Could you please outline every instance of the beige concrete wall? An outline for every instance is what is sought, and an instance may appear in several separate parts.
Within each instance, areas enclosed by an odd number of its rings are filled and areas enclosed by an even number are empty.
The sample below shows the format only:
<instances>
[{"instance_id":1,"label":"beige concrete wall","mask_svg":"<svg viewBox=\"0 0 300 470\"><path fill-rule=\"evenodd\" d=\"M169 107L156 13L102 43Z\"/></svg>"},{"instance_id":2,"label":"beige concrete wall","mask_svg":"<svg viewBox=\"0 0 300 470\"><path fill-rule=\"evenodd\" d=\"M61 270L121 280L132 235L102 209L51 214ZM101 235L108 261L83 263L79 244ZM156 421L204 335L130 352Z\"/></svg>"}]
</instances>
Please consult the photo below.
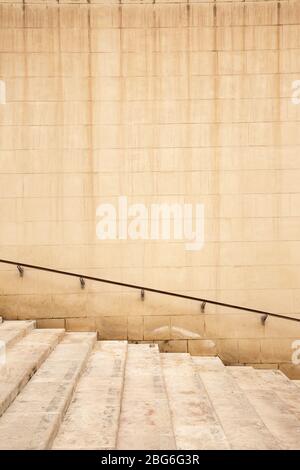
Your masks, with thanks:
<instances>
[{"instance_id":1,"label":"beige concrete wall","mask_svg":"<svg viewBox=\"0 0 300 470\"><path fill-rule=\"evenodd\" d=\"M6 104L0 107L0 257L160 288L300 316L300 192L299 133L300 106L292 103L292 83L300 78L300 1L244 1L152 2L74 1L14 2L1 0L0 5L0 79L6 83ZM269 319L264 327L258 316L207 306L203 315L198 304L147 294L143 303L137 292L89 282L83 292L76 280L27 270L21 280L16 270L0 265L0 314L8 318L38 318L40 326L65 324L70 329L98 329L102 337L161 342L161 348L219 355L229 363L277 364L290 362L292 340L300 338L300 328L293 324ZM119 195L127 195L130 202L199 202L205 204L205 245L200 252L187 252L182 241L99 241L96 236L96 206L102 202L116 202Z\"/></svg>"}]
</instances>

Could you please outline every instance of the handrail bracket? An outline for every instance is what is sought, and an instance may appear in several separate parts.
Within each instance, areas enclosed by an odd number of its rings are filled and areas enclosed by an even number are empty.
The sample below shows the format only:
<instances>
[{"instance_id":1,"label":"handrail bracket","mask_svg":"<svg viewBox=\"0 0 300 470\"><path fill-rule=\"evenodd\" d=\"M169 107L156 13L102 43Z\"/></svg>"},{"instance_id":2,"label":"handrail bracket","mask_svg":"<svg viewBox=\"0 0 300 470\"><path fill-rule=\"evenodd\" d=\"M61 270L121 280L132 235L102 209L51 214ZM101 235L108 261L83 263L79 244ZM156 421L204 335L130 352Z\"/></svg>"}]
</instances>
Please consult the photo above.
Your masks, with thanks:
<instances>
[{"instance_id":1,"label":"handrail bracket","mask_svg":"<svg viewBox=\"0 0 300 470\"><path fill-rule=\"evenodd\" d=\"M262 325L265 325L266 321L268 317L268 314L263 315L261 317L261 321Z\"/></svg>"},{"instance_id":2,"label":"handrail bracket","mask_svg":"<svg viewBox=\"0 0 300 470\"><path fill-rule=\"evenodd\" d=\"M82 277L80 277L80 281L81 289L84 289L86 284L85 279Z\"/></svg>"},{"instance_id":3,"label":"handrail bracket","mask_svg":"<svg viewBox=\"0 0 300 470\"><path fill-rule=\"evenodd\" d=\"M24 274L24 269L21 265L17 265L17 268L19 272L20 277L23 278Z\"/></svg>"}]
</instances>

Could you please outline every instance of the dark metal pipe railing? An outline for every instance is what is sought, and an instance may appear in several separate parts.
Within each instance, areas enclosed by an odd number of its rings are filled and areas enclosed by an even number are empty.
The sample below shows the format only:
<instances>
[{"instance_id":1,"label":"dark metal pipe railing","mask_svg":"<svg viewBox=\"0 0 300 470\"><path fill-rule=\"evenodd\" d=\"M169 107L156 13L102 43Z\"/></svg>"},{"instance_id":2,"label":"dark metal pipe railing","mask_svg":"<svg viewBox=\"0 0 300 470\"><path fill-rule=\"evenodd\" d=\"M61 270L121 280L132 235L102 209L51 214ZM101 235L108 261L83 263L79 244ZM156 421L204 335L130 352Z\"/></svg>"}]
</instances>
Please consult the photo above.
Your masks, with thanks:
<instances>
[{"instance_id":1,"label":"dark metal pipe railing","mask_svg":"<svg viewBox=\"0 0 300 470\"><path fill-rule=\"evenodd\" d=\"M194 301L201 302L201 310L204 311L205 305L209 304L222 307L234 309L257 314L263 315L262 321L264 324L268 316L298 322L300 322L300 318L293 317L257 309L242 306L213 300L205 298L197 297L148 287L100 278L72 272L59 270L51 268L19 262L2 259L0 259L0 263L17 266L21 277L24 273L24 268L28 268L37 270L47 272L78 278L80 281L81 287L84 288L85 284L84 280L89 280L123 287L140 290L142 295L142 299L144 299L144 292L150 292Z\"/></svg>"}]
</instances>

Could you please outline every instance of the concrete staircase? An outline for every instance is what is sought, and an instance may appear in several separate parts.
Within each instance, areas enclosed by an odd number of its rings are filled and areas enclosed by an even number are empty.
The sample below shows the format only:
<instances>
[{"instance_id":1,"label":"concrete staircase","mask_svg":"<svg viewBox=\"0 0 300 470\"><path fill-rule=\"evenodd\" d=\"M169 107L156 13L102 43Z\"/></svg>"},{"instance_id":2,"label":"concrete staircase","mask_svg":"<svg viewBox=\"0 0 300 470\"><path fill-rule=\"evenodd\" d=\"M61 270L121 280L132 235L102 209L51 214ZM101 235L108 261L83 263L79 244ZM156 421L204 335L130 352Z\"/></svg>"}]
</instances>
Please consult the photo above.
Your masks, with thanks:
<instances>
[{"instance_id":1,"label":"concrete staircase","mask_svg":"<svg viewBox=\"0 0 300 470\"><path fill-rule=\"evenodd\" d=\"M271 370L256 370L250 367L225 367L217 357L192 357L188 354L160 354L155 344L128 344L122 341L97 341L96 333L68 333L61 329L37 330L33 321L4 321L0 326L0 345L5 345L6 352L5 363L0 364L0 449L116 449L179 450L198 449L300 449L300 395L299 382L291 381L280 372Z\"/></svg>"}]
</instances>

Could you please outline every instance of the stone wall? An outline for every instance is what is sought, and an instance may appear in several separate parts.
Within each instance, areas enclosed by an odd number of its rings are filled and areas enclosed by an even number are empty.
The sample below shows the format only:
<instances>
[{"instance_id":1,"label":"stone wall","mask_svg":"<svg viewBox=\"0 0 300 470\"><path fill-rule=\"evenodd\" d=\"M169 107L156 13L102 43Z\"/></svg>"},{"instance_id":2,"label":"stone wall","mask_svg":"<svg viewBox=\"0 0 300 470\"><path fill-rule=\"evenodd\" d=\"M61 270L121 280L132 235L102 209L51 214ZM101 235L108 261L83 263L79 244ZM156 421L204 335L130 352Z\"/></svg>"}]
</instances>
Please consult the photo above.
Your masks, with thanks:
<instances>
[{"instance_id":1,"label":"stone wall","mask_svg":"<svg viewBox=\"0 0 300 470\"><path fill-rule=\"evenodd\" d=\"M0 257L210 298L300 317L300 126L300 105L294 88L300 78L300 1L202 1L194 2L74 1L14 2L1 0L0 5L0 78L6 89L5 105L0 103ZM292 375L298 368L291 365L292 341L300 338L300 328L294 323L270 319L262 326L260 316L207 306L203 314L198 303L148 294L142 302L138 291L89 282L83 291L76 279L26 270L22 280L16 270L0 264L0 315L7 318L37 318L40 326L65 326L71 330L98 329L102 338L127 339L134 341L159 341L163 350L189 351L196 354L219 354L228 363L279 364ZM205 210L205 244L201 251L186 251L184 241L118 240L101 242L96 235L96 208L101 202L115 203L122 194L132 203L203 203Z\"/></svg>"}]
</instances>

